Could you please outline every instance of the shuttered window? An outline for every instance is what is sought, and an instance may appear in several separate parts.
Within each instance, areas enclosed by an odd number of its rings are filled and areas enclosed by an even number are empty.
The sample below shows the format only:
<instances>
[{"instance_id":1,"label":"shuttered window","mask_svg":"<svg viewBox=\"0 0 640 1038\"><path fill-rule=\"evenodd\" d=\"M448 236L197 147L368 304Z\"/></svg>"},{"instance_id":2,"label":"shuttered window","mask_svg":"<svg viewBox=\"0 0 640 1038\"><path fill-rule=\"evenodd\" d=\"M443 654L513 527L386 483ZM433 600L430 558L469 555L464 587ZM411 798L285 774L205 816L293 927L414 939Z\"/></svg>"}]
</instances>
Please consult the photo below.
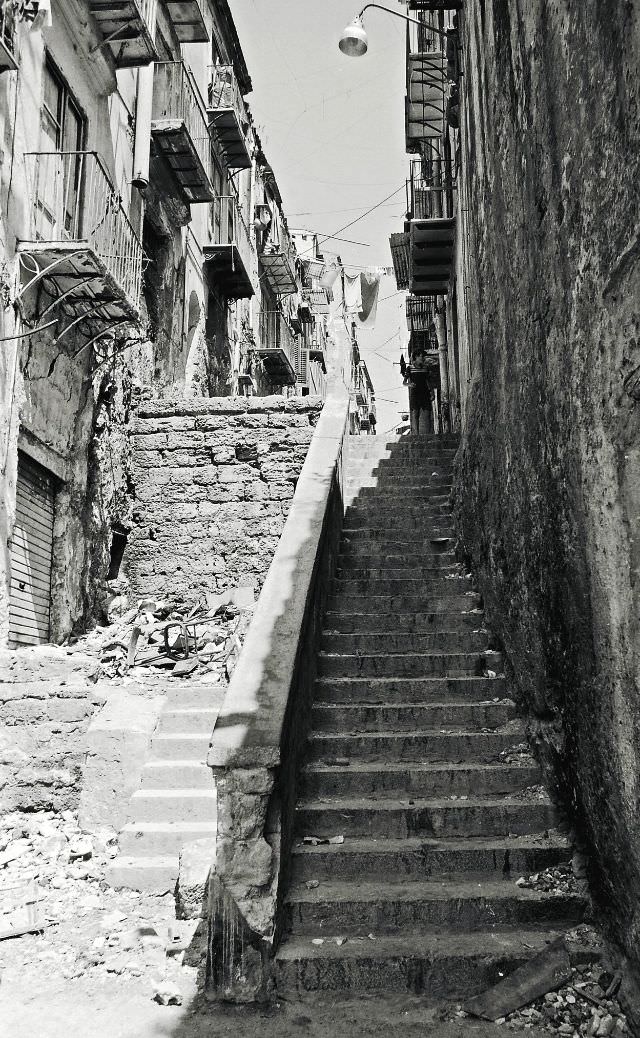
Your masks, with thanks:
<instances>
[{"instance_id":1,"label":"shuttered window","mask_svg":"<svg viewBox=\"0 0 640 1038\"><path fill-rule=\"evenodd\" d=\"M21 452L19 456L17 485L16 518L12 539L11 556L11 580L9 610L9 643L11 647L36 644L48 641L50 630L50 596L54 506L54 478L50 473Z\"/></svg>"}]
</instances>

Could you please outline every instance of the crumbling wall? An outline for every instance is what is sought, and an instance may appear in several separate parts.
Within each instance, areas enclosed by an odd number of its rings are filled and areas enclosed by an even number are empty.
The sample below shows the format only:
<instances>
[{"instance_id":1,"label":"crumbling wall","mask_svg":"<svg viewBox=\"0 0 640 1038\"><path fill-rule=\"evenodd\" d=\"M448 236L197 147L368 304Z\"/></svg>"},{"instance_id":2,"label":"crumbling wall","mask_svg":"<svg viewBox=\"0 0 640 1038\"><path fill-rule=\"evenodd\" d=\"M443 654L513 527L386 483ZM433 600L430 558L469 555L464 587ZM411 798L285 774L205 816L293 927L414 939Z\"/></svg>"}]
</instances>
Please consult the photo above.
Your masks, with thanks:
<instances>
[{"instance_id":1,"label":"crumbling wall","mask_svg":"<svg viewBox=\"0 0 640 1038\"><path fill-rule=\"evenodd\" d=\"M637 516L640 512L640 403L638 181L636 147L640 129L640 12L629 4L528 0L478 0L465 6L463 169L469 185L464 234L474 275L468 289L467 311L473 311L476 340L457 479L457 508L463 543L478 574L492 628L501 636L514 669L515 686L532 719L532 732L591 854L593 885L616 938L640 968L640 697L638 691L639 609Z\"/></svg>"},{"instance_id":2,"label":"crumbling wall","mask_svg":"<svg viewBox=\"0 0 640 1038\"><path fill-rule=\"evenodd\" d=\"M205 591L217 591L240 584L261 586L276 548L322 404L317 398L235 398L143 402L132 426L133 478L135 487L134 524L125 559L126 574L135 595L201 597Z\"/></svg>"},{"instance_id":3,"label":"crumbling wall","mask_svg":"<svg viewBox=\"0 0 640 1038\"><path fill-rule=\"evenodd\" d=\"M98 685L99 666L90 657L52 646L43 646L25 650L0 652L0 714L3 720L0 735L0 803L2 810L25 809L64 809L76 807L79 799L86 746L86 732L94 711L106 701L105 690Z\"/></svg>"}]
</instances>

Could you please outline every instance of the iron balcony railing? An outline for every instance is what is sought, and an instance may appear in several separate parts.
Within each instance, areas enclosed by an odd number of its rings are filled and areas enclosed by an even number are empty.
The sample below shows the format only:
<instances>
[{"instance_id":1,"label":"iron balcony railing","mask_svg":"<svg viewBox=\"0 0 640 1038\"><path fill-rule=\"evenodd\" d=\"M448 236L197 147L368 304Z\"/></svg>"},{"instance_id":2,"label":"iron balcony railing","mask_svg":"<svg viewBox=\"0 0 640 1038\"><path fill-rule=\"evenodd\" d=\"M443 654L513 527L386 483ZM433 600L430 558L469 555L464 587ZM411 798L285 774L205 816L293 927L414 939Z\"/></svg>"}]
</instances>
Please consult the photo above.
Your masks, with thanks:
<instances>
[{"instance_id":1,"label":"iron balcony railing","mask_svg":"<svg viewBox=\"0 0 640 1038\"><path fill-rule=\"evenodd\" d=\"M211 179L211 141L204 102L190 69L182 61L172 62L166 61L155 63L152 117L152 122L178 121L183 123L190 137L207 176Z\"/></svg>"},{"instance_id":2,"label":"iron balcony railing","mask_svg":"<svg viewBox=\"0 0 640 1038\"><path fill-rule=\"evenodd\" d=\"M259 320L259 346L260 350L280 349L284 352L294 371L297 371L296 340L281 310L261 310Z\"/></svg>"},{"instance_id":3,"label":"iron balcony railing","mask_svg":"<svg viewBox=\"0 0 640 1038\"><path fill-rule=\"evenodd\" d=\"M407 207L410 220L421 220L451 218L455 215L455 199L456 183L449 174L450 164L439 158L435 161L418 160L412 162L410 176L406 183L407 193Z\"/></svg>"},{"instance_id":4,"label":"iron balcony railing","mask_svg":"<svg viewBox=\"0 0 640 1038\"><path fill-rule=\"evenodd\" d=\"M217 245L235 245L237 249L248 276L252 278L255 264L255 254L249 231L244 219L237 197L233 195L226 195L217 197L211 205L211 243Z\"/></svg>"},{"instance_id":5,"label":"iron balcony railing","mask_svg":"<svg viewBox=\"0 0 640 1038\"><path fill-rule=\"evenodd\" d=\"M240 124L244 125L248 123L248 115L246 105L238 84L236 75L232 65L215 65L212 71L212 78L208 87L209 99L209 108L213 110L224 109L230 109L234 111Z\"/></svg>"},{"instance_id":6,"label":"iron balcony railing","mask_svg":"<svg viewBox=\"0 0 640 1038\"><path fill-rule=\"evenodd\" d=\"M142 246L123 208L121 197L114 187L100 155L91 151L25 153L26 172L32 217L32 231L35 242L86 242L100 260L133 306L138 307L141 286Z\"/></svg>"},{"instance_id":7,"label":"iron balcony railing","mask_svg":"<svg viewBox=\"0 0 640 1038\"><path fill-rule=\"evenodd\" d=\"M406 316L408 328L410 332L422 332L429 333L435 320L435 299L432 297L417 297L409 294L406 298Z\"/></svg>"}]
</instances>

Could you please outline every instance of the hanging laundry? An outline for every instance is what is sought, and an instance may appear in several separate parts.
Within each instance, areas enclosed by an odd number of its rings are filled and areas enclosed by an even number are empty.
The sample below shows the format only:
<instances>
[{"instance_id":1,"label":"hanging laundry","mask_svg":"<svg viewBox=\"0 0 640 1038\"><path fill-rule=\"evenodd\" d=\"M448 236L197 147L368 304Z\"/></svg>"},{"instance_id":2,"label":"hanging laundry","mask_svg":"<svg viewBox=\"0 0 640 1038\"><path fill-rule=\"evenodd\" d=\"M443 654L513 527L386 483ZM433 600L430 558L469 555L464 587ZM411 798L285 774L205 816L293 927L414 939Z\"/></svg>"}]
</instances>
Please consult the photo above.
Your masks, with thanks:
<instances>
[{"instance_id":1,"label":"hanging laundry","mask_svg":"<svg viewBox=\"0 0 640 1038\"><path fill-rule=\"evenodd\" d=\"M323 267L320 279L321 286L326 289L331 289L339 273L339 267L336 263L332 263Z\"/></svg>"},{"instance_id":2,"label":"hanging laundry","mask_svg":"<svg viewBox=\"0 0 640 1038\"><path fill-rule=\"evenodd\" d=\"M361 307L358 314L359 320L361 324L367 327L373 327L376 322L378 298L380 283L380 273L378 269L363 272L360 277L361 285Z\"/></svg>"},{"instance_id":3,"label":"hanging laundry","mask_svg":"<svg viewBox=\"0 0 640 1038\"><path fill-rule=\"evenodd\" d=\"M345 313L354 315L358 315L362 309L362 305L361 274L352 275L344 273L344 297Z\"/></svg>"}]
</instances>

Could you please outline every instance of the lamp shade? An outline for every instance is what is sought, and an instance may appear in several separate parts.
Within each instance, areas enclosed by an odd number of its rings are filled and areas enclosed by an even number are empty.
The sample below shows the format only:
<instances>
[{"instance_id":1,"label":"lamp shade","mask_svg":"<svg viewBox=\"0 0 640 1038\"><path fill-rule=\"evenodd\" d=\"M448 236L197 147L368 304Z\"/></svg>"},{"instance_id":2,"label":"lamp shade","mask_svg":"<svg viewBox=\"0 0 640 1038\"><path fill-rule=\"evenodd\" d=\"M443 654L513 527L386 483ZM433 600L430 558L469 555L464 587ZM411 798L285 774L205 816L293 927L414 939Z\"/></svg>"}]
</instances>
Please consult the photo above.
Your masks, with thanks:
<instances>
[{"instance_id":1,"label":"lamp shade","mask_svg":"<svg viewBox=\"0 0 640 1038\"><path fill-rule=\"evenodd\" d=\"M343 31L339 41L339 49L345 54L349 56L362 56L368 51L368 38L360 17L356 17Z\"/></svg>"}]
</instances>

